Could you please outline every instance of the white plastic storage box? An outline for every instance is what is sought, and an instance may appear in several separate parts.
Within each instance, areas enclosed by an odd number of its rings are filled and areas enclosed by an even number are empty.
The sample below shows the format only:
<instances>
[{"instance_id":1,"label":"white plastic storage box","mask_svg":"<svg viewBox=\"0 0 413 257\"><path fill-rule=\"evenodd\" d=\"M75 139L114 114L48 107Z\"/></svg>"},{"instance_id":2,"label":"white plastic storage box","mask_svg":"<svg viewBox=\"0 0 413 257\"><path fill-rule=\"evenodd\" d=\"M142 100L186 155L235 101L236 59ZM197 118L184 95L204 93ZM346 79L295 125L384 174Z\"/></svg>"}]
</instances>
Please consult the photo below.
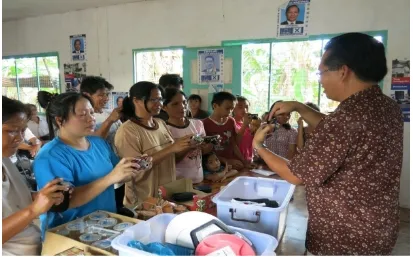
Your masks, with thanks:
<instances>
[{"instance_id":1,"label":"white plastic storage box","mask_svg":"<svg viewBox=\"0 0 413 257\"><path fill-rule=\"evenodd\" d=\"M295 186L284 180L279 180L267 178L249 177L244 177L237 178L230 183L220 192L213 198L213 202L217 204L217 217L227 225L246 229L263 233L274 236L279 242L285 230L287 213L289 203L295 189ZM275 200L279 204L278 208L263 207L254 205L248 205L241 203L231 203L232 198L253 199L257 199L266 198L271 200Z\"/></svg>"},{"instance_id":2,"label":"white plastic storage box","mask_svg":"<svg viewBox=\"0 0 413 257\"><path fill-rule=\"evenodd\" d=\"M158 256L153 254L135 249L127 246L128 242L133 240L137 240L145 244L153 242L158 242L165 243L165 232L168 225L173 218L177 216L176 214L160 214L144 222L141 222L125 230L124 233L117 237L112 242L112 247L119 251L119 256ZM275 250L278 244L277 240L274 237L260 233L246 230L229 226L232 229L242 234L250 240L254 246L258 256L275 256Z\"/></svg>"}]
</instances>

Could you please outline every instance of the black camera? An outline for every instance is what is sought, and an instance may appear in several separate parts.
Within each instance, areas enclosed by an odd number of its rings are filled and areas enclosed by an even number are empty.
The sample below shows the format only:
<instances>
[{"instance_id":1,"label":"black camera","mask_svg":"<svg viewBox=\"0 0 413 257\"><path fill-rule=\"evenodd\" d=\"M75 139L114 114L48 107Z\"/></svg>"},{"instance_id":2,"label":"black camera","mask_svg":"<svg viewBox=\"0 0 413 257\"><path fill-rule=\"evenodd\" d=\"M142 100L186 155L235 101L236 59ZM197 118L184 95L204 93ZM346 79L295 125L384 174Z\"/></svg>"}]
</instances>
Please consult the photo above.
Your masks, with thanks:
<instances>
[{"instance_id":1,"label":"black camera","mask_svg":"<svg viewBox=\"0 0 413 257\"><path fill-rule=\"evenodd\" d=\"M60 182L56 185L63 186L68 186L69 188L69 190L65 191L56 191L63 193L64 199L62 203L58 205L53 205L50 209L49 211L52 212L60 213L65 211L69 208L70 198L70 192L69 194L70 188L74 187L71 183L62 181L64 182Z\"/></svg>"},{"instance_id":2,"label":"black camera","mask_svg":"<svg viewBox=\"0 0 413 257\"><path fill-rule=\"evenodd\" d=\"M132 160L133 163L137 163L140 167L140 169L145 169L145 170L149 168L150 166L150 162L147 161L145 157L139 157Z\"/></svg>"},{"instance_id":3,"label":"black camera","mask_svg":"<svg viewBox=\"0 0 413 257\"><path fill-rule=\"evenodd\" d=\"M250 119L254 119L255 120L259 119L259 118L258 114L248 114L248 116Z\"/></svg>"},{"instance_id":4,"label":"black camera","mask_svg":"<svg viewBox=\"0 0 413 257\"><path fill-rule=\"evenodd\" d=\"M213 136L208 136L204 137L204 141L202 141L206 143L210 143L214 145L215 145L219 144L221 139L220 135L217 135Z\"/></svg>"}]
</instances>

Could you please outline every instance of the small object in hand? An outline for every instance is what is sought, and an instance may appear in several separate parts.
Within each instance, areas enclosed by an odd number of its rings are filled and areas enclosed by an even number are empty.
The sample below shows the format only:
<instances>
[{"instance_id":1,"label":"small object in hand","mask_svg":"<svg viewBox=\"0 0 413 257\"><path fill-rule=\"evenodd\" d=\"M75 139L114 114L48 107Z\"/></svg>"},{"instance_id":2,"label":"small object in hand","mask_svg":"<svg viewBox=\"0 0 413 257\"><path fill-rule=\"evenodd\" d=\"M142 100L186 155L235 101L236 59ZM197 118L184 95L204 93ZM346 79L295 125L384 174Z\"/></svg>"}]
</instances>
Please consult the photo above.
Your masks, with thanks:
<instances>
[{"instance_id":1,"label":"small object in hand","mask_svg":"<svg viewBox=\"0 0 413 257\"><path fill-rule=\"evenodd\" d=\"M215 135L213 136L208 136L204 137L204 143L210 143L214 145L220 144L218 143L222 140L221 139L220 135Z\"/></svg>"},{"instance_id":2,"label":"small object in hand","mask_svg":"<svg viewBox=\"0 0 413 257\"><path fill-rule=\"evenodd\" d=\"M248 114L248 117L253 120L257 120L259 118L258 114Z\"/></svg>"},{"instance_id":3,"label":"small object in hand","mask_svg":"<svg viewBox=\"0 0 413 257\"><path fill-rule=\"evenodd\" d=\"M62 203L58 205L53 205L50 209L49 211L52 212L60 213L66 211L69 207L70 200L69 202L70 196L69 190L72 188L74 187L71 183L63 181L61 182L60 182L56 185L62 186L66 186L70 189L68 190L66 191L56 191L62 193L64 197L64 199Z\"/></svg>"},{"instance_id":4,"label":"small object in hand","mask_svg":"<svg viewBox=\"0 0 413 257\"><path fill-rule=\"evenodd\" d=\"M191 137L191 141L189 142L193 145L197 145L200 144L204 142L204 138L200 135L195 135Z\"/></svg>"},{"instance_id":5,"label":"small object in hand","mask_svg":"<svg viewBox=\"0 0 413 257\"><path fill-rule=\"evenodd\" d=\"M199 186L195 186L194 189L201 191L205 193L211 193L212 191L212 190L211 186L207 185L197 185Z\"/></svg>"},{"instance_id":6,"label":"small object in hand","mask_svg":"<svg viewBox=\"0 0 413 257\"><path fill-rule=\"evenodd\" d=\"M149 163L145 157L139 157L132 160L133 163L137 163L140 167L139 169L148 169L150 166L150 161Z\"/></svg>"},{"instance_id":7,"label":"small object in hand","mask_svg":"<svg viewBox=\"0 0 413 257\"><path fill-rule=\"evenodd\" d=\"M191 192L185 192L181 193L176 193L171 196L172 200L173 200L177 202L183 202L192 200L194 195L196 195L195 193Z\"/></svg>"}]
</instances>

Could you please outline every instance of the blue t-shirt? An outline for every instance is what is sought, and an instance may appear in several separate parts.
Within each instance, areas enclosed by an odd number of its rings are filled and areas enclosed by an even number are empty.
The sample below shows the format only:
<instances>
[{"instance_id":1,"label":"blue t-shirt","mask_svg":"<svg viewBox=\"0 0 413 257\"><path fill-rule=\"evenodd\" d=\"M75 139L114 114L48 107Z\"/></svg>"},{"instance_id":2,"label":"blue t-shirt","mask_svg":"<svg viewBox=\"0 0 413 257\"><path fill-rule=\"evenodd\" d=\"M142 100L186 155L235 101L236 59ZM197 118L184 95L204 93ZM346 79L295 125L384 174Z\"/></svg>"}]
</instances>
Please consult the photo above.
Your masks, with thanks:
<instances>
[{"instance_id":1,"label":"blue t-shirt","mask_svg":"<svg viewBox=\"0 0 413 257\"><path fill-rule=\"evenodd\" d=\"M109 174L120 160L114 153L108 143L99 137L93 136L86 137L90 143L89 149L85 151L77 150L70 146L64 143L57 137L43 147L39 152L33 163L33 168L39 189L43 188L46 184L57 177L61 178L77 187L85 185L95 181ZM110 186L94 199L82 206L68 210L60 214L51 212L40 216L41 226L43 234L47 228L55 227L91 213L97 210L103 210L111 212L116 212L116 208L114 187ZM47 221L48 227L45 226Z\"/></svg>"}]
</instances>

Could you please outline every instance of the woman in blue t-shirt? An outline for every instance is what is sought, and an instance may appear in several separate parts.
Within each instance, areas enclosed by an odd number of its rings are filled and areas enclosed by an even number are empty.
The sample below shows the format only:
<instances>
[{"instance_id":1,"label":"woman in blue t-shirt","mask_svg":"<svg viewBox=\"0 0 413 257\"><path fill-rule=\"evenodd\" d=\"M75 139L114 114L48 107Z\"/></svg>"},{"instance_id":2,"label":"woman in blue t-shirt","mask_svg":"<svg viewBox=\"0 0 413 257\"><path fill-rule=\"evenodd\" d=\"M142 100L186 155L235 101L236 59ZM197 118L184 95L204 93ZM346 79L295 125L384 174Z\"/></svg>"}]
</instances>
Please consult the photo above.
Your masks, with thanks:
<instances>
[{"instance_id":1,"label":"woman in blue t-shirt","mask_svg":"<svg viewBox=\"0 0 413 257\"><path fill-rule=\"evenodd\" d=\"M58 177L74 185L74 190L70 200L69 209L60 214L50 212L46 215L41 215L42 229L43 233L47 228L54 227L91 213L97 210L103 210L111 212L116 212L114 184L128 181L139 172L139 166L131 161L135 158L125 158L120 161L106 141L100 137L92 136L95 126L94 110L88 97L75 92L71 92L55 95L41 91L38 96L39 102L46 107L46 115L52 140L41 149L33 164L34 171L38 187L42 188L51 180ZM54 137L53 125L58 131L58 136Z\"/></svg>"}]
</instances>

